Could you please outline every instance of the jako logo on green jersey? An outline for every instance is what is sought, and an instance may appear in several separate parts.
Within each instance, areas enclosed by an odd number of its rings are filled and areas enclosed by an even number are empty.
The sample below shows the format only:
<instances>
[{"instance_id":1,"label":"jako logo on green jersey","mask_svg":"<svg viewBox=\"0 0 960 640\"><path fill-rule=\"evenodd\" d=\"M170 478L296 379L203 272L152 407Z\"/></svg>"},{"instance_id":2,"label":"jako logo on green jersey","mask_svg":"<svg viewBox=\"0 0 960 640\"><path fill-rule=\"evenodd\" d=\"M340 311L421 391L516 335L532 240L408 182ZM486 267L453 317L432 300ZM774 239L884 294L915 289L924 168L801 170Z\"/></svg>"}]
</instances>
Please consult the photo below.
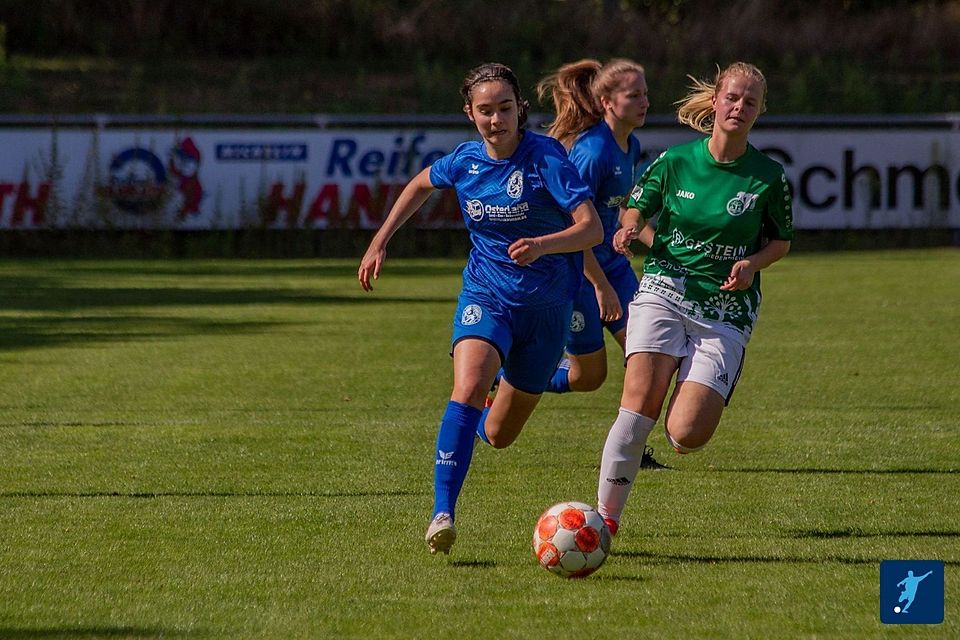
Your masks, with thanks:
<instances>
[{"instance_id":1,"label":"jako logo on green jersey","mask_svg":"<svg viewBox=\"0 0 960 640\"><path fill-rule=\"evenodd\" d=\"M726 205L727 212L732 216L738 216L754 208L759 194L755 194L744 192L738 192L736 197L729 200Z\"/></svg>"}]
</instances>

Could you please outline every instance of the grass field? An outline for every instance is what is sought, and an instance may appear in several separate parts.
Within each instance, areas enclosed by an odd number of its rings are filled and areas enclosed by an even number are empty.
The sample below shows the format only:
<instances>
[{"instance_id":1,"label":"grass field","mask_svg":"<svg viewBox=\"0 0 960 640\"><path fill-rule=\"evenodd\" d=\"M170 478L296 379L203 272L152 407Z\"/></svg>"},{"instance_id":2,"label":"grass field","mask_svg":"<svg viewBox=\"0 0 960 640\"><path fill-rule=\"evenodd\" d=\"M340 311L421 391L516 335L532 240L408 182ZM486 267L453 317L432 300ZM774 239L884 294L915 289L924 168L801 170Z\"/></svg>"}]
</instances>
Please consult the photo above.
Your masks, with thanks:
<instances>
[{"instance_id":1,"label":"grass field","mask_svg":"<svg viewBox=\"0 0 960 640\"><path fill-rule=\"evenodd\" d=\"M736 394L710 447L693 456L668 455L660 429L650 441L672 470L642 472L611 557L599 573L580 581L559 580L536 566L528 544L537 514L559 499L594 501L600 448L617 408L622 373L612 347L610 380L598 393L546 396L516 444L503 452L479 447L458 508L459 540L451 557L429 557L422 540L432 502L433 440L451 382L448 341L461 264L455 261L389 261L372 295L358 289L354 261L0 261L0 638L637 638L957 638L960 627L960 251L939 249L833 254L794 254L765 273L765 303ZM879 562L886 559L938 559L946 562L946 619L940 626L884 626L878 621Z\"/></svg>"}]
</instances>

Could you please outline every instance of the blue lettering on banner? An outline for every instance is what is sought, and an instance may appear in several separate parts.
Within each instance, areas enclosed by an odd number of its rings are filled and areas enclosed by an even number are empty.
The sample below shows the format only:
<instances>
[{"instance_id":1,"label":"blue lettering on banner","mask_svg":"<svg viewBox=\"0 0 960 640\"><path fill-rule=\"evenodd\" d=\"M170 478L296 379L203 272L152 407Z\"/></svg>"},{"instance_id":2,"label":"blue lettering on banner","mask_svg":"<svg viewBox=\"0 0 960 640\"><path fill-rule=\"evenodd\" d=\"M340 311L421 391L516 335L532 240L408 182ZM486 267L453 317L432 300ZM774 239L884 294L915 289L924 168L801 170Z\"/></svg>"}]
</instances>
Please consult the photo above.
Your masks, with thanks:
<instances>
[{"instance_id":1,"label":"blue lettering on banner","mask_svg":"<svg viewBox=\"0 0 960 640\"><path fill-rule=\"evenodd\" d=\"M407 179L428 166L448 152L441 149L421 149L427 136L417 133L408 139L404 136L395 136L392 149L375 148L362 150L356 139L346 137L334 139L324 168L327 176L331 177L395 179Z\"/></svg>"},{"instance_id":2,"label":"blue lettering on banner","mask_svg":"<svg viewBox=\"0 0 960 640\"><path fill-rule=\"evenodd\" d=\"M257 161L301 162L308 160L308 146L304 143L217 143L216 148L216 159L222 161Z\"/></svg>"}]
</instances>

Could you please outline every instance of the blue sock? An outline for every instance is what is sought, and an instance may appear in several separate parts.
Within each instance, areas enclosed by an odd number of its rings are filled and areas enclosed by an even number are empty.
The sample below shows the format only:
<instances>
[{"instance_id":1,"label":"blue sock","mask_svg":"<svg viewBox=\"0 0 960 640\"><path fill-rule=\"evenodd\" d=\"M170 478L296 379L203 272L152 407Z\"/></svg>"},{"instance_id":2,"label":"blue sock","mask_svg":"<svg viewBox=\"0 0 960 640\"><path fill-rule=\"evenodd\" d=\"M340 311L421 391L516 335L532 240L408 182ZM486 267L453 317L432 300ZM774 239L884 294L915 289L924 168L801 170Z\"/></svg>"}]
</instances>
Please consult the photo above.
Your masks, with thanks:
<instances>
[{"instance_id":1,"label":"blue sock","mask_svg":"<svg viewBox=\"0 0 960 640\"><path fill-rule=\"evenodd\" d=\"M558 367L554 373L545 391L555 393L565 393L570 391L569 376L569 367Z\"/></svg>"},{"instance_id":2,"label":"blue sock","mask_svg":"<svg viewBox=\"0 0 960 640\"><path fill-rule=\"evenodd\" d=\"M434 516L441 512L448 512L453 518L456 503L469 467L472 456L477 425L481 417L481 411L468 405L453 401L449 401L441 422L437 437L437 451L434 472Z\"/></svg>"},{"instance_id":3,"label":"blue sock","mask_svg":"<svg viewBox=\"0 0 960 640\"><path fill-rule=\"evenodd\" d=\"M489 407L485 407L482 412L481 417L477 425L476 429L476 433L479 438L485 443L489 445L491 444L486 434L485 429L485 423L490 409Z\"/></svg>"}]
</instances>

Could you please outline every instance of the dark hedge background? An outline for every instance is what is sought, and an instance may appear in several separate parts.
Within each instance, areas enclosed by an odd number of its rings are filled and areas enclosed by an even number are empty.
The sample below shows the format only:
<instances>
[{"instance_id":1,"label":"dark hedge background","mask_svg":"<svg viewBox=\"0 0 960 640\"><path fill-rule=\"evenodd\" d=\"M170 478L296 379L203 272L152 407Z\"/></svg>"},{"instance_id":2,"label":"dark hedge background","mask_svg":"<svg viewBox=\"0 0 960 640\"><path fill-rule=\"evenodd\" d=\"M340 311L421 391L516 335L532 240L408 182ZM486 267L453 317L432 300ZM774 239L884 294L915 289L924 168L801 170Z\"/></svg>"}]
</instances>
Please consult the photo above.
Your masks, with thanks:
<instances>
[{"instance_id":1,"label":"dark hedge background","mask_svg":"<svg viewBox=\"0 0 960 640\"><path fill-rule=\"evenodd\" d=\"M493 59L513 66L530 92L537 79L563 62L589 57L629 56L647 67L653 113L667 114L685 89L686 74L711 75L715 66L741 58L758 64L769 77L771 114L960 112L960 1L910 1L738 0L723 3L688 0L458 0L285 0L278 2L251 0L85 0L0 0L0 111L19 113L72 113L95 112L160 113L234 112L239 113L447 113L459 111L458 84L469 66Z\"/></svg>"}]
</instances>

